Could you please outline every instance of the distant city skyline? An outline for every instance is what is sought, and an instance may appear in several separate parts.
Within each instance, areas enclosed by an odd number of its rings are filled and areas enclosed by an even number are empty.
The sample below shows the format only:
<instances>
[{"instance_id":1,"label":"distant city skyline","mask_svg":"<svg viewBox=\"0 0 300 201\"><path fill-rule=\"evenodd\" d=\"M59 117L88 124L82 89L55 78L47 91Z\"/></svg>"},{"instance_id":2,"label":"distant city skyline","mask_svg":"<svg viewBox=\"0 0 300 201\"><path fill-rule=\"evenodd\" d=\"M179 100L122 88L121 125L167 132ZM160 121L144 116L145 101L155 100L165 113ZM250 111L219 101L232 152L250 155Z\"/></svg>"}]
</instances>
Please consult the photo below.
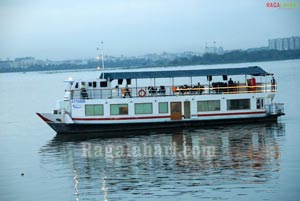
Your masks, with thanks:
<instances>
[{"instance_id":1,"label":"distant city skyline","mask_svg":"<svg viewBox=\"0 0 300 201\"><path fill-rule=\"evenodd\" d=\"M24 1L20 0L1 0L0 5L0 59L32 56L39 59L62 60L81 58L94 58L98 53L97 48L101 48L101 41L104 41L103 47L105 55L121 56L137 56L149 53L176 52L192 51L197 52L204 52L206 43L211 44L216 41L217 46L222 46L225 50L236 49L244 49L264 46L268 46L268 40L274 38L282 38L300 35L299 21L300 17L300 0L293 1L294 8L275 8L268 5L269 1L255 0L247 1L229 0L225 1L209 0L118 0L111 1L107 0L92 0L86 1L72 0L45 0L41 1L33 0Z\"/></svg>"},{"instance_id":2,"label":"distant city skyline","mask_svg":"<svg viewBox=\"0 0 300 201\"><path fill-rule=\"evenodd\" d=\"M298 36L292 36L294 37L279 38L273 39L269 39L269 46L268 44L269 49L284 50L291 50L300 49L300 37Z\"/></svg>"}]
</instances>

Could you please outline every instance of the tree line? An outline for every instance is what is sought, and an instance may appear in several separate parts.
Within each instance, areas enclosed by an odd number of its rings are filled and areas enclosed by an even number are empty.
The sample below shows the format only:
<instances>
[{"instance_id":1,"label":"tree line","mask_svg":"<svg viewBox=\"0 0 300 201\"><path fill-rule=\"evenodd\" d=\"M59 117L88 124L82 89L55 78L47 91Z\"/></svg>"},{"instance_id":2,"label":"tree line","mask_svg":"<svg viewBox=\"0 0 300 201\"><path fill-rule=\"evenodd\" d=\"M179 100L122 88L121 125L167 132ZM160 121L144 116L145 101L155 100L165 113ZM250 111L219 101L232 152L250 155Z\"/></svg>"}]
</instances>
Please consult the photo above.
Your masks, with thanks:
<instances>
[{"instance_id":1,"label":"tree line","mask_svg":"<svg viewBox=\"0 0 300 201\"><path fill-rule=\"evenodd\" d=\"M189 58L185 57L175 59L175 60L170 63L172 65L189 65L212 64L217 64L234 63L253 62L268 61L283 60L296 59L300 59L300 50L289 50L285 51L273 50L261 50L259 51L234 51L226 53L222 55L212 54L205 54L202 56L193 56Z\"/></svg>"},{"instance_id":2,"label":"tree line","mask_svg":"<svg viewBox=\"0 0 300 201\"><path fill-rule=\"evenodd\" d=\"M134 58L110 60L105 61L105 67L108 68L127 67L125 68L136 67L149 67L172 66L197 65L210 64L240 63L247 62L273 61L278 60L300 59L300 50L288 50L284 51L274 50L260 50L258 51L234 51L226 53L222 55L212 54L205 54L201 56L178 57L172 60L162 59L154 60L143 58ZM90 61L86 64L82 65L67 64L51 65L34 65L27 68L14 68L2 66L0 69L0 72L19 72L38 71L61 70L91 69L96 69L99 64L95 61Z\"/></svg>"}]
</instances>

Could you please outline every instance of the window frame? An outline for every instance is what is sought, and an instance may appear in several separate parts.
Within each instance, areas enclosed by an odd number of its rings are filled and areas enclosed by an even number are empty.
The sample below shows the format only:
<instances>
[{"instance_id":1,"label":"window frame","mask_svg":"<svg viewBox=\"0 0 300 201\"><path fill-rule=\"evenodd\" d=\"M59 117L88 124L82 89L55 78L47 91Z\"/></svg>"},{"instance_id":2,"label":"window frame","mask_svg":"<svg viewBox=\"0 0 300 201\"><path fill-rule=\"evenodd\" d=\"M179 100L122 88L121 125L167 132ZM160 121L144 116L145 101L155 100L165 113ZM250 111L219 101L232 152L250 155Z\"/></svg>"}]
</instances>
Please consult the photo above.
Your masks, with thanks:
<instances>
[{"instance_id":1,"label":"window frame","mask_svg":"<svg viewBox=\"0 0 300 201\"><path fill-rule=\"evenodd\" d=\"M128 111L129 107L127 103L123 103L125 104L110 104L110 115L128 115L129 113L129 109ZM113 106L118 106L116 105L120 106L123 105L126 107L119 107L119 113L117 114L113 114L112 109ZM124 113L125 114L120 113L120 108L127 108L127 113L126 114Z\"/></svg>"},{"instance_id":2,"label":"window frame","mask_svg":"<svg viewBox=\"0 0 300 201\"><path fill-rule=\"evenodd\" d=\"M153 103L149 102L147 103L135 103L134 105L134 109L135 115L151 114L153 114ZM142 113L144 112L140 113L137 113L137 109L136 106L139 105L145 105L146 104L150 104L151 106L151 112L150 112Z\"/></svg>"},{"instance_id":3,"label":"window frame","mask_svg":"<svg viewBox=\"0 0 300 201\"><path fill-rule=\"evenodd\" d=\"M85 116L104 116L104 105L102 104L85 104ZM98 114L97 112L96 114L96 106L102 107L102 113ZM88 111L87 107L93 107L93 114L88 114L87 111Z\"/></svg>"},{"instance_id":4,"label":"window frame","mask_svg":"<svg viewBox=\"0 0 300 201\"><path fill-rule=\"evenodd\" d=\"M169 103L167 102L159 102L158 105L158 110L159 114L168 114L169 112ZM167 108L166 106L167 111L165 112L161 112L160 104L161 105L162 104L166 104Z\"/></svg>"},{"instance_id":5,"label":"window frame","mask_svg":"<svg viewBox=\"0 0 300 201\"><path fill-rule=\"evenodd\" d=\"M228 111L237 110L250 110L251 108L251 100L248 98L244 98L242 99L228 99L226 103L227 103L227 109ZM239 104L234 103L236 104L230 104L229 106L229 101L247 101L247 105L248 107L246 108L242 105L244 104L238 103ZM231 106L234 105L234 107ZM230 106L232 107L229 107Z\"/></svg>"},{"instance_id":6,"label":"window frame","mask_svg":"<svg viewBox=\"0 0 300 201\"><path fill-rule=\"evenodd\" d=\"M104 88L108 87L108 82L106 81L100 81L100 88ZM105 83L104 85L102 84Z\"/></svg>"},{"instance_id":7,"label":"window frame","mask_svg":"<svg viewBox=\"0 0 300 201\"><path fill-rule=\"evenodd\" d=\"M97 88L97 82L95 81L93 81L92 86L93 84L93 88Z\"/></svg>"},{"instance_id":8,"label":"window frame","mask_svg":"<svg viewBox=\"0 0 300 201\"><path fill-rule=\"evenodd\" d=\"M210 112L221 111L221 101L219 100L198 100L197 103L197 112ZM208 104L212 102L218 102L218 107L215 107L215 109L211 109L211 106ZM199 110L202 108L198 106L200 105L198 104L202 104L200 103L206 104L204 108L206 110Z\"/></svg>"}]
</instances>

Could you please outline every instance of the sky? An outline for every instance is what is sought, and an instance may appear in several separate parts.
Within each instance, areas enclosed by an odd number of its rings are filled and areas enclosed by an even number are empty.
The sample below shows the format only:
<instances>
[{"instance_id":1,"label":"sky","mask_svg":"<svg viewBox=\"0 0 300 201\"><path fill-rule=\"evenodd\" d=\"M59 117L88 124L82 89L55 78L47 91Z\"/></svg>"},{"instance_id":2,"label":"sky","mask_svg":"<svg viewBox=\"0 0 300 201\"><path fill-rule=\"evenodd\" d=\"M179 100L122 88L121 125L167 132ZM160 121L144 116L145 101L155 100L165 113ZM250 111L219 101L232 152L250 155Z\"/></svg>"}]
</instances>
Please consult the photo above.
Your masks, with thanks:
<instances>
[{"instance_id":1,"label":"sky","mask_svg":"<svg viewBox=\"0 0 300 201\"><path fill-rule=\"evenodd\" d=\"M102 47L105 55L121 56L138 56L149 53L176 52L190 51L203 52L206 43L211 46L215 40L217 46L222 46L225 50L254 48L268 45L268 39L273 38L296 36L300 36L300 0L285 1L245 0L0 0L0 59L4 60L8 58L12 59L18 57L32 56L39 59L59 60L93 58L98 54L97 47ZM295 8L270 8L265 5L269 2L289 2L298 4ZM103 40L103 46L100 45Z\"/></svg>"}]
</instances>

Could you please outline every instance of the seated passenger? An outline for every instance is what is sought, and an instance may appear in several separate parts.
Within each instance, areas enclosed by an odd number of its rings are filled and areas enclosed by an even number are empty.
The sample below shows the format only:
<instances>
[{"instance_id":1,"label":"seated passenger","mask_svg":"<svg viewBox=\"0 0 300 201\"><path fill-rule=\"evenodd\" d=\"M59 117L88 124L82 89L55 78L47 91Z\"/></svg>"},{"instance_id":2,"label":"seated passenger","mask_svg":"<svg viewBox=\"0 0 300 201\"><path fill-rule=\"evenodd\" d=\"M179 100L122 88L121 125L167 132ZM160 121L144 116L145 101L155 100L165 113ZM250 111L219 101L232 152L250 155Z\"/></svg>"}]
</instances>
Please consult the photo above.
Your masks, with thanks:
<instances>
[{"instance_id":1,"label":"seated passenger","mask_svg":"<svg viewBox=\"0 0 300 201\"><path fill-rule=\"evenodd\" d=\"M126 83L125 92L123 98L126 98L124 97L129 96L131 99L131 95L130 90L127 84Z\"/></svg>"},{"instance_id":2,"label":"seated passenger","mask_svg":"<svg viewBox=\"0 0 300 201\"><path fill-rule=\"evenodd\" d=\"M159 91L160 96L161 95L165 95L166 91L165 86L160 86Z\"/></svg>"},{"instance_id":3,"label":"seated passenger","mask_svg":"<svg viewBox=\"0 0 300 201\"><path fill-rule=\"evenodd\" d=\"M81 99L88 99L88 94L84 86L81 88L80 96L81 94Z\"/></svg>"},{"instance_id":4,"label":"seated passenger","mask_svg":"<svg viewBox=\"0 0 300 201\"><path fill-rule=\"evenodd\" d=\"M230 78L228 82L228 85L231 86L233 85L233 80Z\"/></svg>"},{"instance_id":5,"label":"seated passenger","mask_svg":"<svg viewBox=\"0 0 300 201\"><path fill-rule=\"evenodd\" d=\"M234 84L231 78L230 78L228 82L229 91L232 92L233 90L233 88L232 88Z\"/></svg>"},{"instance_id":6,"label":"seated passenger","mask_svg":"<svg viewBox=\"0 0 300 201\"><path fill-rule=\"evenodd\" d=\"M178 92L177 87L176 86L172 86L172 91L173 93Z\"/></svg>"},{"instance_id":7,"label":"seated passenger","mask_svg":"<svg viewBox=\"0 0 300 201\"><path fill-rule=\"evenodd\" d=\"M157 89L156 87L150 86L149 85L148 90L149 94L153 96L156 95Z\"/></svg>"}]
</instances>

